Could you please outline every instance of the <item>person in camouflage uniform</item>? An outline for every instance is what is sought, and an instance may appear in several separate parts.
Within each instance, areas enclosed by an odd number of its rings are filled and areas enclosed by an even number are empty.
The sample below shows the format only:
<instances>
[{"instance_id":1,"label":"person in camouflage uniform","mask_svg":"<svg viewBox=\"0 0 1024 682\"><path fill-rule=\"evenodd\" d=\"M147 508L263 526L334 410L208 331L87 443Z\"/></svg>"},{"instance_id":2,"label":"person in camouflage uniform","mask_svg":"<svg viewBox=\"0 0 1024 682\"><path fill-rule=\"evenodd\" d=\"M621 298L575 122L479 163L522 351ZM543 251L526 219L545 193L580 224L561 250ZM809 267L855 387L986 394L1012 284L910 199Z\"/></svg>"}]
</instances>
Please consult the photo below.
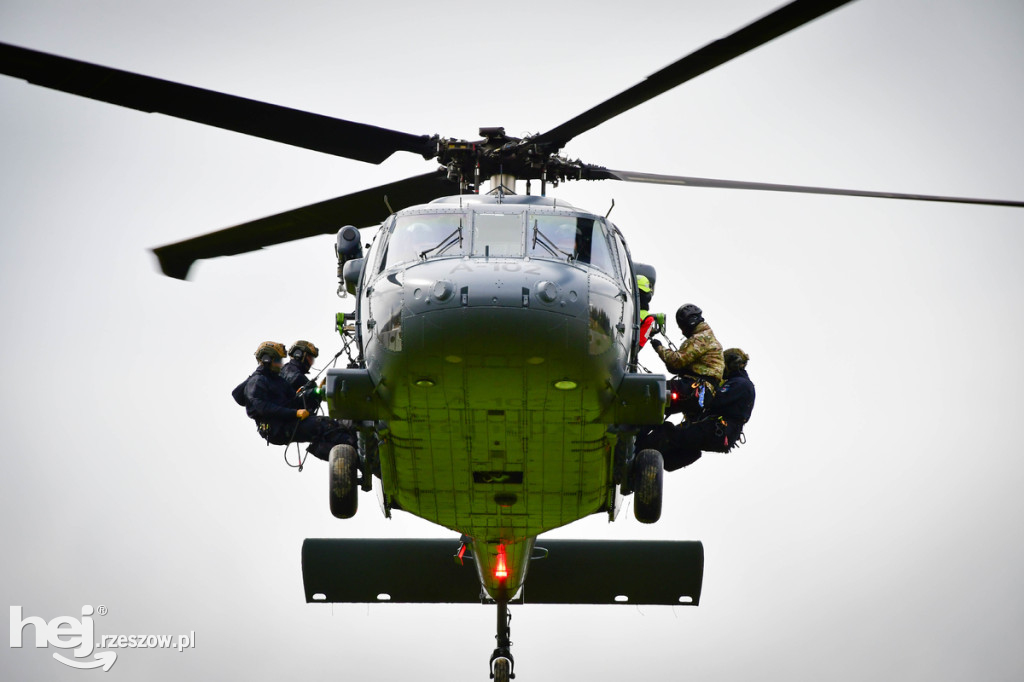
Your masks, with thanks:
<instances>
[{"instance_id":1,"label":"person in camouflage uniform","mask_svg":"<svg viewBox=\"0 0 1024 682\"><path fill-rule=\"evenodd\" d=\"M658 339L652 339L651 344L659 356L665 363L667 369L679 376L681 380L669 381L669 389L675 391L682 398L679 405L686 421L694 421L699 418L721 382L725 366L722 347L710 327L704 320L701 309L693 304L685 304L676 311L676 320L686 339L678 351L667 349Z\"/></svg>"}]
</instances>

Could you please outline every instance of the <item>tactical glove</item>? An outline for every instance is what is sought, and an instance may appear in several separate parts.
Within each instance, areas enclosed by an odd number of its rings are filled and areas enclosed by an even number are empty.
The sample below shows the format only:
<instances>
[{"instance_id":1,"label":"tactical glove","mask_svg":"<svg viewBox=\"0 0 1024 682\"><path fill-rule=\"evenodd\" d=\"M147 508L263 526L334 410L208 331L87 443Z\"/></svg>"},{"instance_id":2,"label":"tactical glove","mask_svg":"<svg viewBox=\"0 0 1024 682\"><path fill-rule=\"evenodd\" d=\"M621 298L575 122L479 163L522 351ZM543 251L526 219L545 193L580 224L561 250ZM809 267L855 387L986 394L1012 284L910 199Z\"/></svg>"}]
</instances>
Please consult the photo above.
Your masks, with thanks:
<instances>
[{"instance_id":1,"label":"tactical glove","mask_svg":"<svg viewBox=\"0 0 1024 682\"><path fill-rule=\"evenodd\" d=\"M309 412L305 409L300 409L296 411L296 416L300 421L304 420L309 417Z\"/></svg>"},{"instance_id":2,"label":"tactical glove","mask_svg":"<svg viewBox=\"0 0 1024 682\"><path fill-rule=\"evenodd\" d=\"M660 349L662 345L663 345L661 341L655 338L651 338L650 341L651 346L655 348L655 350L656 350Z\"/></svg>"}]
</instances>

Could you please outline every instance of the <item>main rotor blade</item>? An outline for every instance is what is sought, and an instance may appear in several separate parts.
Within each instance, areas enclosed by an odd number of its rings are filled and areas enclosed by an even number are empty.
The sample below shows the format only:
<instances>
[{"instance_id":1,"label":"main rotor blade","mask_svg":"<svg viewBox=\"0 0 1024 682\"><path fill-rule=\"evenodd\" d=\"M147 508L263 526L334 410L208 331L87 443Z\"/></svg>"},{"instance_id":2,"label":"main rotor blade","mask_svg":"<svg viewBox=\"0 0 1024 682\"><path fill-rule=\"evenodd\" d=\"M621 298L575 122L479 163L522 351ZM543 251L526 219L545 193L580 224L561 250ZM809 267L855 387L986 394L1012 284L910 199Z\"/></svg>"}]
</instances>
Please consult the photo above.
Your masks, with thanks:
<instances>
[{"instance_id":1,"label":"main rotor blade","mask_svg":"<svg viewBox=\"0 0 1024 682\"><path fill-rule=\"evenodd\" d=\"M728 36L710 43L650 76L643 81L532 140L537 144L559 149L573 138L622 113L712 69L811 21L852 0L795 0Z\"/></svg>"},{"instance_id":2,"label":"main rotor blade","mask_svg":"<svg viewBox=\"0 0 1024 682\"><path fill-rule=\"evenodd\" d=\"M0 43L0 73L25 80L34 84L150 113L160 113L333 155L379 164L396 151L416 152L429 159L436 155L436 141L428 136L420 136L307 112L58 56L11 45Z\"/></svg>"},{"instance_id":3,"label":"main rotor blade","mask_svg":"<svg viewBox=\"0 0 1024 682\"><path fill-rule=\"evenodd\" d=\"M348 224L363 227L382 222L390 213L385 203L385 196L391 208L397 211L416 204L424 203L457 189L457 185L447 180L445 171L435 171L281 213L154 249L164 275L185 280L191 266L196 260L245 253L273 245L321 234L331 234Z\"/></svg>"},{"instance_id":4,"label":"main rotor blade","mask_svg":"<svg viewBox=\"0 0 1024 682\"><path fill-rule=\"evenodd\" d=\"M608 169L590 166L584 168L583 179L606 179L645 183L715 188L739 189L850 196L987 205L1018 207L1024 207L1024 201L1018 201L885 192L766 183L656 174Z\"/></svg>"}]
</instances>

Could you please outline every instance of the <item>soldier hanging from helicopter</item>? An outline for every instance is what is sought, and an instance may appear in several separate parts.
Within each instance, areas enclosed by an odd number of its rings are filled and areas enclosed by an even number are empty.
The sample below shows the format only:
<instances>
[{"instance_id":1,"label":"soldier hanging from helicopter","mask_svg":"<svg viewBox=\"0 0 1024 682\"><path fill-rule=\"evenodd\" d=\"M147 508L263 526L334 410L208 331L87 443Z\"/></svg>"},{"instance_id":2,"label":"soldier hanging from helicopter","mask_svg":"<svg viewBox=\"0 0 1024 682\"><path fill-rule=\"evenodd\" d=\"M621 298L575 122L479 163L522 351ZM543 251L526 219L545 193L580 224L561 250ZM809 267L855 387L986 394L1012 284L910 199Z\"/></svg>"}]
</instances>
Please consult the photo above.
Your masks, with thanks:
<instances>
[{"instance_id":1,"label":"soldier hanging from helicopter","mask_svg":"<svg viewBox=\"0 0 1024 682\"><path fill-rule=\"evenodd\" d=\"M356 445L350 423L325 417L313 415L303 404L302 399L281 375L285 349L283 344L268 341L260 344L255 354L259 366L253 374L233 390L232 395L236 402L246 408L247 415L256 422L258 431L269 444L286 445L292 442L308 442L307 451L319 459L328 460L330 451L337 444Z\"/></svg>"},{"instance_id":2,"label":"soldier hanging from helicopter","mask_svg":"<svg viewBox=\"0 0 1024 682\"><path fill-rule=\"evenodd\" d=\"M743 427L750 419L755 400L755 389L746 369L750 357L740 348L731 348L724 351L724 381L701 419L676 425L668 421L637 440L636 450L654 449L662 454L665 471L673 471L688 466L698 460L705 451L728 452L743 441Z\"/></svg>"},{"instance_id":3,"label":"soldier hanging from helicopter","mask_svg":"<svg viewBox=\"0 0 1024 682\"><path fill-rule=\"evenodd\" d=\"M679 407L687 421L696 421L701 417L722 381L724 366L722 347L710 327L704 320L701 309L693 304L685 304L676 311L676 320L686 339L678 350L669 350L657 339L651 339L651 344L668 369L678 377L668 382L668 389L679 396Z\"/></svg>"},{"instance_id":4,"label":"soldier hanging from helicopter","mask_svg":"<svg viewBox=\"0 0 1024 682\"><path fill-rule=\"evenodd\" d=\"M281 375L290 385L302 402L302 407L311 413L316 412L322 400L316 382L308 380L308 373L319 354L318 348L311 342L304 340L297 340L288 351L289 361L282 366Z\"/></svg>"}]
</instances>

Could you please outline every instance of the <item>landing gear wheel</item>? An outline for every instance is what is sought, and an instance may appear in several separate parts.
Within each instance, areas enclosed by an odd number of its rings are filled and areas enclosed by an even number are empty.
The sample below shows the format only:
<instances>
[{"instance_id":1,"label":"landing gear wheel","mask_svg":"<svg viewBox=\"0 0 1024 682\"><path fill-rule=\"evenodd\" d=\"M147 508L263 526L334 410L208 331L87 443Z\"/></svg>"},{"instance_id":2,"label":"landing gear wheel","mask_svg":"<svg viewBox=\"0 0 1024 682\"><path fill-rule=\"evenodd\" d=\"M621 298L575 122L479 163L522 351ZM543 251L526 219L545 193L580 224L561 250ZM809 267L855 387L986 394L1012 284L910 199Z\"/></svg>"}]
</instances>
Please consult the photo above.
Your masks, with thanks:
<instances>
[{"instance_id":1,"label":"landing gear wheel","mask_svg":"<svg viewBox=\"0 0 1024 682\"><path fill-rule=\"evenodd\" d=\"M330 507L332 515L340 519L346 519L351 518L356 514L358 506L358 454L352 446L344 444L338 444L331 449L329 459L329 483Z\"/></svg>"},{"instance_id":2,"label":"landing gear wheel","mask_svg":"<svg viewBox=\"0 0 1024 682\"><path fill-rule=\"evenodd\" d=\"M663 457L657 450L647 449L639 452L636 456L633 467L634 507L635 518L641 523L650 524L657 522L660 518L662 506L663 476Z\"/></svg>"},{"instance_id":3,"label":"landing gear wheel","mask_svg":"<svg viewBox=\"0 0 1024 682\"><path fill-rule=\"evenodd\" d=\"M494 660L493 675L493 679L497 682L509 682L510 678L510 663L509 659L501 657Z\"/></svg>"},{"instance_id":4,"label":"landing gear wheel","mask_svg":"<svg viewBox=\"0 0 1024 682\"><path fill-rule=\"evenodd\" d=\"M498 682L508 682L516 677L513 671L514 664L511 652L510 627L511 615L508 611L508 600L497 600L497 632L495 637L497 645L490 658L489 664L490 678Z\"/></svg>"}]
</instances>

